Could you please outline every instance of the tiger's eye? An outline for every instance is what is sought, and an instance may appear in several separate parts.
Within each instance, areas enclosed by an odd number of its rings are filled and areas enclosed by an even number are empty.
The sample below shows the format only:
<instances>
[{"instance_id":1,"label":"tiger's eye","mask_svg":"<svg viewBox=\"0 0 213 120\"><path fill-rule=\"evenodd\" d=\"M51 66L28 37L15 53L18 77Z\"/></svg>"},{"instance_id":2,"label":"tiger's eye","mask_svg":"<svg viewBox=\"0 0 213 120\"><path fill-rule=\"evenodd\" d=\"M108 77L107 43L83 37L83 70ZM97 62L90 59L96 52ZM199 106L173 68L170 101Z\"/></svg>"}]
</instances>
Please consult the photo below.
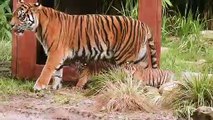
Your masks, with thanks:
<instances>
[{"instance_id":1,"label":"tiger's eye","mask_svg":"<svg viewBox=\"0 0 213 120\"><path fill-rule=\"evenodd\" d=\"M24 21L26 17L26 15L24 13L20 15L19 18L21 21Z\"/></svg>"}]
</instances>

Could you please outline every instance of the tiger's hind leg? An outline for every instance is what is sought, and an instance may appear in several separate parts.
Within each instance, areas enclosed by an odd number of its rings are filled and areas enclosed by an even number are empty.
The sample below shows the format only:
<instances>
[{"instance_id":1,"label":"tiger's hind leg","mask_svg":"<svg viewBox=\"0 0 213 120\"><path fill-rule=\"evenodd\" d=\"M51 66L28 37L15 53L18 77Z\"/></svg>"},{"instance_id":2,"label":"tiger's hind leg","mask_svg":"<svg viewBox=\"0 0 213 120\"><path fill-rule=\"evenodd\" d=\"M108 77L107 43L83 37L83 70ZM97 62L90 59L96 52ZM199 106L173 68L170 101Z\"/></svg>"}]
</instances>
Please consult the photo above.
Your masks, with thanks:
<instances>
[{"instance_id":1,"label":"tiger's hind leg","mask_svg":"<svg viewBox=\"0 0 213 120\"><path fill-rule=\"evenodd\" d=\"M63 75L63 68L62 68L58 70L57 70L53 76L53 78L52 76L53 80L52 89L56 90L61 88L62 87L62 83L61 83Z\"/></svg>"},{"instance_id":2,"label":"tiger's hind leg","mask_svg":"<svg viewBox=\"0 0 213 120\"><path fill-rule=\"evenodd\" d=\"M82 89L88 81L90 78L90 72L88 67L85 67L85 69L83 69L80 75L80 79L78 81L76 85L76 87Z\"/></svg>"}]
</instances>

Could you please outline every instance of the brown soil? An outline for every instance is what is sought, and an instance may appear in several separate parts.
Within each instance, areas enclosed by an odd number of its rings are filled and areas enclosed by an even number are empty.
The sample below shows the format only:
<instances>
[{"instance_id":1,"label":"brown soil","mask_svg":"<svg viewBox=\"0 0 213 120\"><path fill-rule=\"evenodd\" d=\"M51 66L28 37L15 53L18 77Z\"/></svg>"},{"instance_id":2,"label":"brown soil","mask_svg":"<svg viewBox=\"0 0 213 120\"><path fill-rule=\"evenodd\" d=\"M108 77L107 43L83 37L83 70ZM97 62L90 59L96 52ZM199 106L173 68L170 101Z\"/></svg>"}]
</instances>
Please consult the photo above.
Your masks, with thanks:
<instances>
[{"instance_id":1,"label":"brown soil","mask_svg":"<svg viewBox=\"0 0 213 120\"><path fill-rule=\"evenodd\" d=\"M129 119L140 120L176 120L176 118L169 112L160 112L156 114L150 113L139 112L119 113L113 113L99 112L94 110L95 101L91 98L83 97L79 99L74 99L72 98L79 95L73 95L76 94L80 94L72 91L73 90L62 89L62 90L55 92L52 91L47 93L38 93L40 94L33 93L17 95L15 95L2 99L0 99L0 119L3 120L92 120L96 119L117 120ZM61 96L66 96L65 98ZM67 99L69 97L72 99Z\"/></svg>"},{"instance_id":2,"label":"brown soil","mask_svg":"<svg viewBox=\"0 0 213 120\"><path fill-rule=\"evenodd\" d=\"M53 91L45 90L45 92L36 93L30 92L32 93L24 93L16 95L0 95L0 120L96 120L100 119L109 120L122 120L126 119L135 120L176 120L172 113L168 111L159 111L159 113L149 113L137 111L137 112L122 113L118 112L108 113L103 111L101 112L94 107L96 103L93 97L88 97L81 95L86 91L76 92L78 91L64 88L57 91ZM10 75L10 63L0 63L0 76L6 76Z\"/></svg>"}]
</instances>

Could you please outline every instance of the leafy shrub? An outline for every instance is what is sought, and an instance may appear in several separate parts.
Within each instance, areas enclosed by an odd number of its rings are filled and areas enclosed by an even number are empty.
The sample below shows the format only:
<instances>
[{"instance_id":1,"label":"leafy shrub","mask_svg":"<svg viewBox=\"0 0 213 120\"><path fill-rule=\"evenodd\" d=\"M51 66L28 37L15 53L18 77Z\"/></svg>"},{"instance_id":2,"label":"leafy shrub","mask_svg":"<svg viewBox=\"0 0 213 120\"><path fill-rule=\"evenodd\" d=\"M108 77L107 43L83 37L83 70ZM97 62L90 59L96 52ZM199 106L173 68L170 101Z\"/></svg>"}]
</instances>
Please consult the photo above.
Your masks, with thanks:
<instances>
[{"instance_id":1,"label":"leafy shrub","mask_svg":"<svg viewBox=\"0 0 213 120\"><path fill-rule=\"evenodd\" d=\"M12 12L9 6L9 4L10 0L4 0L6 1L1 1L0 4L0 32L1 30L0 35L0 40L4 40L9 41L13 38L12 37L10 30L10 26L8 22L8 20L11 16L11 12Z\"/></svg>"},{"instance_id":2,"label":"leafy shrub","mask_svg":"<svg viewBox=\"0 0 213 120\"><path fill-rule=\"evenodd\" d=\"M0 40L0 49L1 47L0 54L0 61L10 61L11 60L11 56L12 50L11 41Z\"/></svg>"},{"instance_id":3,"label":"leafy shrub","mask_svg":"<svg viewBox=\"0 0 213 120\"><path fill-rule=\"evenodd\" d=\"M0 61L9 61L11 58L11 45L12 35L10 29L11 29L9 24L8 21L9 20L11 16L11 12L12 12L9 6L9 4L10 0L3 0L5 1L0 1L0 32L1 30L0 35L0 49L1 47L0 54Z\"/></svg>"}]
</instances>

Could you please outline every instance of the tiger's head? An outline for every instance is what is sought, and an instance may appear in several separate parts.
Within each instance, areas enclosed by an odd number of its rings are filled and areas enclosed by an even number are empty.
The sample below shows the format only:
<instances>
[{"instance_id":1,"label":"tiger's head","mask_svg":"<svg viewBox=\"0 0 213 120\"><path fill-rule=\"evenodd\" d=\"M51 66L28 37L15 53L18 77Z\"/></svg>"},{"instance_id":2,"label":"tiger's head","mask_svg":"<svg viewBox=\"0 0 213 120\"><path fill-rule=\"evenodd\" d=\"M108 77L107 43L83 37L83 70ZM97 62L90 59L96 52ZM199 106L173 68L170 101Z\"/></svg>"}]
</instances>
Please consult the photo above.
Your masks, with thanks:
<instances>
[{"instance_id":1,"label":"tiger's head","mask_svg":"<svg viewBox=\"0 0 213 120\"><path fill-rule=\"evenodd\" d=\"M22 35L23 34L25 30L35 31L35 30L37 27L39 23L38 24L38 20L39 14L38 16L38 11L41 7L42 6L38 3L26 3L22 0L19 0L18 2L18 6L16 10L14 12L10 23L12 28L16 34L17 33L18 35Z\"/></svg>"}]
</instances>

